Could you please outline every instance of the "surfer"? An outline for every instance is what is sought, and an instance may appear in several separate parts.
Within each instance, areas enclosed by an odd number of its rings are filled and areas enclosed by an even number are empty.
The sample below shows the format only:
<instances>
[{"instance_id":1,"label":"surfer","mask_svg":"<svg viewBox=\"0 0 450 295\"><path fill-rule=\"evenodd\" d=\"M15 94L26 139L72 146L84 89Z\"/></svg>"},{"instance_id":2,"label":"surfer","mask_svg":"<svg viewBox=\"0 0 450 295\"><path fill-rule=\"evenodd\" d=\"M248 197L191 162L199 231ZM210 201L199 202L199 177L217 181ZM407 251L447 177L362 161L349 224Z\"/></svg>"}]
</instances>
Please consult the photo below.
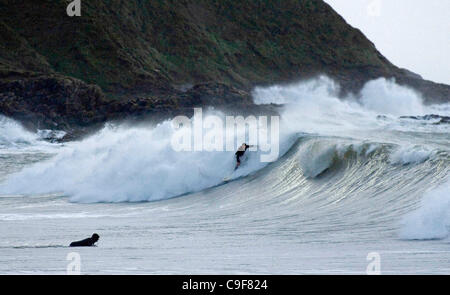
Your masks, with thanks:
<instances>
[{"instance_id":1,"label":"surfer","mask_svg":"<svg viewBox=\"0 0 450 295\"><path fill-rule=\"evenodd\" d=\"M95 233L92 236L92 237L79 241L72 242L70 245L70 247L75 247L92 246L96 246L94 245L99 239L99 235Z\"/></svg>"},{"instance_id":2,"label":"surfer","mask_svg":"<svg viewBox=\"0 0 450 295\"><path fill-rule=\"evenodd\" d=\"M242 157L248 148L253 147L253 145L248 145L245 143L243 143L238 149L236 153L235 152L236 158L236 162L235 170L240 166L241 160L240 162L240 157Z\"/></svg>"}]
</instances>

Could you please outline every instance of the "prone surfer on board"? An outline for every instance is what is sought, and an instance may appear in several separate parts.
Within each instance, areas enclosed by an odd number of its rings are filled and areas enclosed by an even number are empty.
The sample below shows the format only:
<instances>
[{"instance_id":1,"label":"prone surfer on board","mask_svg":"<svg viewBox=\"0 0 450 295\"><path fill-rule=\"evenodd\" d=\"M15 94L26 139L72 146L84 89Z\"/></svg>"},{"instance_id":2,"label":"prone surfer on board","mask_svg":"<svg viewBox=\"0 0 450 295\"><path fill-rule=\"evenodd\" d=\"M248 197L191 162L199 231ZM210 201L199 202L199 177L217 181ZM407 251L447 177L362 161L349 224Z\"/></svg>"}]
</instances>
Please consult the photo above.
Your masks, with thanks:
<instances>
[{"instance_id":1,"label":"prone surfer on board","mask_svg":"<svg viewBox=\"0 0 450 295\"><path fill-rule=\"evenodd\" d=\"M245 143L243 143L238 149L236 153L235 152L236 158L236 162L237 162L234 170L235 170L240 166L241 160L240 162L240 157L242 157L248 148L253 147L253 145L248 145Z\"/></svg>"},{"instance_id":2,"label":"prone surfer on board","mask_svg":"<svg viewBox=\"0 0 450 295\"><path fill-rule=\"evenodd\" d=\"M99 239L99 235L95 233L92 236L92 237L79 241L72 242L70 245L70 247L80 247L91 246L95 246L95 244Z\"/></svg>"}]
</instances>

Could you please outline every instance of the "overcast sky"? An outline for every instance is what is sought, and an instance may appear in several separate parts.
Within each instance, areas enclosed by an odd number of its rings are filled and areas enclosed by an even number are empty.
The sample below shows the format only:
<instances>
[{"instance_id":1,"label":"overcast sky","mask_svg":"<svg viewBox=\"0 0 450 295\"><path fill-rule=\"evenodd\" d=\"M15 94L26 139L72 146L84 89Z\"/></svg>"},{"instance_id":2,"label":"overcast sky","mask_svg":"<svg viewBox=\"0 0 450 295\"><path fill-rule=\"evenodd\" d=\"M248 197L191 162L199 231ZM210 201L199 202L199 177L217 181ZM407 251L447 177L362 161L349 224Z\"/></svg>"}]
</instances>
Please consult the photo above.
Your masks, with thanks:
<instances>
[{"instance_id":1,"label":"overcast sky","mask_svg":"<svg viewBox=\"0 0 450 295\"><path fill-rule=\"evenodd\" d=\"M397 66L408 69L419 74L426 79L442 83L450 84L450 0L324 0L330 5L351 25L361 30L375 45L381 53Z\"/></svg>"}]
</instances>

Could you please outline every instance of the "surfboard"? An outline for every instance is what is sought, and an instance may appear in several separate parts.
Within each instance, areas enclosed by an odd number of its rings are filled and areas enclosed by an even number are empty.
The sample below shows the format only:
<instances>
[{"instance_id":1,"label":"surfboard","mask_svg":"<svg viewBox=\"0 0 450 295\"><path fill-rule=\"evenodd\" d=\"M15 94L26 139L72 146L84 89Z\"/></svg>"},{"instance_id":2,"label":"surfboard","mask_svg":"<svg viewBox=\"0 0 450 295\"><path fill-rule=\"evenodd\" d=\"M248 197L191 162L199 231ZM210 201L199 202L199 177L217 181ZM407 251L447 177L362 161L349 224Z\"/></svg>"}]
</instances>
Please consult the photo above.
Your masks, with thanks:
<instances>
[{"instance_id":1,"label":"surfboard","mask_svg":"<svg viewBox=\"0 0 450 295\"><path fill-rule=\"evenodd\" d=\"M234 172L238 169L236 168L235 168L232 173L228 176L224 177L223 180L224 182L228 182L228 181L232 180Z\"/></svg>"},{"instance_id":2,"label":"surfboard","mask_svg":"<svg viewBox=\"0 0 450 295\"><path fill-rule=\"evenodd\" d=\"M247 162L247 154L244 154L241 158L241 164L238 168L234 168L233 172L228 176L224 177L223 180L225 182L227 182L233 179L233 175L235 171L245 163Z\"/></svg>"}]
</instances>

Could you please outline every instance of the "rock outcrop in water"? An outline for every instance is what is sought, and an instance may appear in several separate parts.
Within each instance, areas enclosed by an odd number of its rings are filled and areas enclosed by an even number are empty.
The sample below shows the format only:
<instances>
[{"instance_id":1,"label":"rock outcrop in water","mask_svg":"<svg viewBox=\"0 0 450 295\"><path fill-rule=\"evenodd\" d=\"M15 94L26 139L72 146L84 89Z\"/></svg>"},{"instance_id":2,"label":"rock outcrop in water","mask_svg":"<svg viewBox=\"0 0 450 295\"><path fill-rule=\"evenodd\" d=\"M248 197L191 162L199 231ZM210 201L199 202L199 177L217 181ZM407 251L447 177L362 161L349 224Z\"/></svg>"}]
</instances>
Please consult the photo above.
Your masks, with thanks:
<instances>
[{"instance_id":1,"label":"rock outcrop in water","mask_svg":"<svg viewBox=\"0 0 450 295\"><path fill-rule=\"evenodd\" d=\"M408 119L417 120L428 121L432 121L432 124L437 124L435 125L442 124L450 124L450 117L448 116L443 116L435 114L427 114L429 115L419 116L401 116L400 119Z\"/></svg>"},{"instance_id":2,"label":"rock outcrop in water","mask_svg":"<svg viewBox=\"0 0 450 295\"><path fill-rule=\"evenodd\" d=\"M450 86L426 81L406 70L398 68L389 62L360 31L350 26L328 5L321 0L263 1L250 0L238 1L231 0L217 1L196 0L170 1L115 0L107 1L82 1L82 17L70 17L66 15L67 0L46 1L0 0L0 113L17 119L32 128L51 128L68 130L95 125L106 121L142 117L158 120L179 113L188 114L193 106L213 106L243 111L258 108L263 113L264 107L253 105L249 93L253 86L292 81L324 73L341 83L343 92L357 92L367 80L382 77L395 77L398 83L410 86L422 92L429 102L449 100Z\"/></svg>"}]
</instances>

